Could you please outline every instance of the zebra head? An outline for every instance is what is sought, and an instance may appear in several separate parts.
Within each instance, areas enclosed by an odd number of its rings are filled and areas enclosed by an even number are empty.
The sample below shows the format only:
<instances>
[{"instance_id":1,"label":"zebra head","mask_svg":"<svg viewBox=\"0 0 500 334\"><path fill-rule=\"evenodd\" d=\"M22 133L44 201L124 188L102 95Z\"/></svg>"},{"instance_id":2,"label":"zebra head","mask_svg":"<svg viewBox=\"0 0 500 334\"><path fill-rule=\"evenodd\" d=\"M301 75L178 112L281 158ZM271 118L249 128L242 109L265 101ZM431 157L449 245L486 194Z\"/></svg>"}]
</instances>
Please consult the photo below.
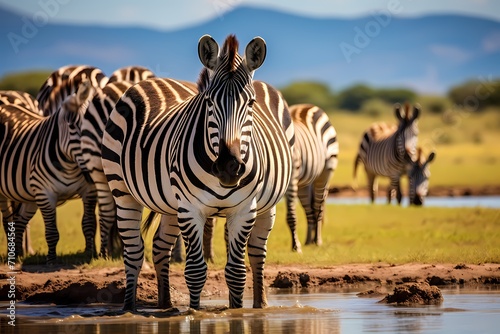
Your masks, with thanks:
<instances>
[{"instance_id":1,"label":"zebra head","mask_svg":"<svg viewBox=\"0 0 500 334\"><path fill-rule=\"evenodd\" d=\"M253 118L253 105L255 101L255 92L252 82L254 71L260 67L265 60L266 52L266 45L264 40L259 37L254 38L247 46L243 58L238 53L238 42L233 35L228 36L220 53L218 43L210 35L205 35L199 40L198 51L199 57L204 67L198 83L200 94L203 94L209 140L210 148L215 157L211 168L212 174L218 178L221 186L230 188L238 186L240 180L245 172L251 141Z\"/></svg>"},{"instance_id":2,"label":"zebra head","mask_svg":"<svg viewBox=\"0 0 500 334\"><path fill-rule=\"evenodd\" d=\"M403 116L400 103L395 105L395 114L399 122L397 132L398 133L397 140L397 150L398 156L404 159L409 155L413 159L416 154L416 149L418 137L418 124L417 119L420 113L420 106L418 105L414 106L412 114L410 116L410 107L408 103L405 104L405 112Z\"/></svg>"},{"instance_id":3,"label":"zebra head","mask_svg":"<svg viewBox=\"0 0 500 334\"><path fill-rule=\"evenodd\" d=\"M84 81L79 87L76 93L72 94L63 102L59 116L58 124L59 130L59 141L61 146L64 150L67 159L77 163L87 181L91 181L85 162L82 156L81 141L81 131L84 114L95 92L95 90L90 81Z\"/></svg>"},{"instance_id":4,"label":"zebra head","mask_svg":"<svg viewBox=\"0 0 500 334\"><path fill-rule=\"evenodd\" d=\"M423 203L425 197L427 196L430 173L429 164L434 160L435 156L435 152L431 152L426 160L422 158L422 151L419 147L417 155L417 159L409 164L409 170L408 174L409 178L409 188L410 205L414 205L421 206Z\"/></svg>"}]
</instances>

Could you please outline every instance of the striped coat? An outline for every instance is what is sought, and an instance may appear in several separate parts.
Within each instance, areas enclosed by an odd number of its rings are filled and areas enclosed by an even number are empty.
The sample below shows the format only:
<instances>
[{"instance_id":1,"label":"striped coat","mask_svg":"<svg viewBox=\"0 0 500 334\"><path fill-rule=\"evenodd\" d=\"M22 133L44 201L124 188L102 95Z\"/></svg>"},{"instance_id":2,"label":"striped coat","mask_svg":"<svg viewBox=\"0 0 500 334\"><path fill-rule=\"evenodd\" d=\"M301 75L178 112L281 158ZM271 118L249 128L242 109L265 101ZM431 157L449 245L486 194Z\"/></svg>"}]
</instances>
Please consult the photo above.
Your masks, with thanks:
<instances>
[{"instance_id":1,"label":"striped coat","mask_svg":"<svg viewBox=\"0 0 500 334\"><path fill-rule=\"evenodd\" d=\"M22 238L26 225L39 207L45 222L46 237L49 250L47 259L50 264L56 260L56 247L59 237L56 224L56 206L78 194L84 199L84 217L82 223L86 241L86 251L90 254L94 253L95 217L95 188L88 184L81 167L81 152L79 140L81 121L83 110L80 106L90 99L93 89L85 83L77 93L66 100L61 108L50 116L44 117L21 105L5 105L0 107L0 201L2 209L6 208L8 200L20 204L13 216L16 226L16 248L18 256L22 255Z\"/></svg>"},{"instance_id":2,"label":"striped coat","mask_svg":"<svg viewBox=\"0 0 500 334\"><path fill-rule=\"evenodd\" d=\"M246 275L245 249L248 244L248 254L254 275L254 307L264 307L267 303L264 292L263 277L267 239L274 223L276 204L284 195L290 181L292 165L293 127L285 102L277 91L265 83L252 81L253 72L264 62L266 49L264 41L258 37L250 42L243 58L237 53L238 44L234 36L228 37L220 53L217 43L209 36L203 36L198 45L199 57L205 67L200 77L197 95L183 99L188 89L178 81L166 79L149 79L131 87L118 102L110 116L103 139L103 166L117 205L118 227L125 245L124 257L127 281L124 309L135 309L135 294L138 273L143 261L143 246L139 228L143 206L162 214L163 218L154 240L154 259L159 281L159 306L171 307L168 274L169 253L180 231L186 245L186 282L190 292L190 307L199 309L201 292L205 283L207 267L203 257L202 236L206 219L215 216L225 216L227 220L227 239L228 259L225 272L230 295L229 307L241 307Z\"/></svg>"},{"instance_id":3,"label":"striped coat","mask_svg":"<svg viewBox=\"0 0 500 334\"><path fill-rule=\"evenodd\" d=\"M418 126L417 120L420 112L420 106L415 106L412 113L410 113L410 107L406 103L404 115L402 114L401 107L398 103L395 107L395 113L399 122L397 126L389 126L385 124L373 124L363 135L359 150L354 163L354 180L356 180L356 173L359 162L363 163L367 175L370 198L373 204L378 188L376 181L376 176L382 176L390 178L390 184L387 195L389 204L392 197L392 191L396 192L397 203L401 203L402 195L400 185L400 180L401 176L406 174L407 165L411 162L416 153Z\"/></svg>"},{"instance_id":4,"label":"striped coat","mask_svg":"<svg viewBox=\"0 0 500 334\"><path fill-rule=\"evenodd\" d=\"M306 244L316 244L321 245L322 241L321 231L324 213L324 203L329 190L329 183L338 164L339 147L336 132L327 115L323 110L316 106L308 104L290 106L289 110L293 121L295 132L294 161L294 170L292 180L286 195L287 215L287 222L292 233L292 249L301 253L301 246L296 229L296 212L295 205L298 198L304 209L307 219L307 231Z\"/></svg>"}]
</instances>

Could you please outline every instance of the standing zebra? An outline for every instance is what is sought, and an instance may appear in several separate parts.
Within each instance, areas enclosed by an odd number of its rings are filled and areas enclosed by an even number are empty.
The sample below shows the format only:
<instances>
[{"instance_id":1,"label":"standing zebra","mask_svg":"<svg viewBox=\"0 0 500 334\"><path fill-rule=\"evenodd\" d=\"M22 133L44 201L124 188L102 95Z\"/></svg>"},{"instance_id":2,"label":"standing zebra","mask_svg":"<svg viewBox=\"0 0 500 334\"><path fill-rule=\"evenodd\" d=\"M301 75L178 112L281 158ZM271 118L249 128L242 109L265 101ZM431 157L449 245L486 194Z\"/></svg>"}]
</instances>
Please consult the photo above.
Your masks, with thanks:
<instances>
[{"instance_id":1,"label":"standing zebra","mask_svg":"<svg viewBox=\"0 0 500 334\"><path fill-rule=\"evenodd\" d=\"M21 105L5 105L0 107L0 202L2 209L6 209L8 201L20 203L13 215L13 220L16 224L16 246L17 256L22 256L22 238L26 225L39 207L45 223L45 234L49 249L47 263L53 263L56 258L56 247L59 237L56 224L56 206L78 194L84 199L84 214L82 225L86 243L86 253L94 254L95 216L95 188L87 182L81 170L80 125L84 109L94 89L88 84L83 84L76 94L69 97L60 109L50 116L44 117Z\"/></svg>"},{"instance_id":2,"label":"standing zebra","mask_svg":"<svg viewBox=\"0 0 500 334\"><path fill-rule=\"evenodd\" d=\"M418 130L418 124L417 119L420 112L420 106L415 106L411 116L409 104L405 104L405 114L402 116L400 104L395 104L395 114L399 122L397 127L391 127L381 124L374 124L368 130L364 132L358 153L355 160L354 167L354 180L356 180L357 165L361 161L364 165L368 180L368 186L371 202L374 202L377 190L376 176L385 176L390 178L390 184L387 195L389 204L391 202L392 194L392 190L396 190L396 198L399 205L402 198L400 183L400 179L402 175L406 173L407 164L411 162L416 153L416 149Z\"/></svg>"},{"instance_id":3,"label":"standing zebra","mask_svg":"<svg viewBox=\"0 0 500 334\"><path fill-rule=\"evenodd\" d=\"M68 65L60 68L52 73L46 81L42 85L37 95L36 99L39 103L40 108L43 112L43 115L48 116L55 112L59 109L66 98L77 91L78 87L84 82L90 82L91 86L98 90L104 87L108 81L108 79L100 69L95 67L84 65Z\"/></svg>"},{"instance_id":4,"label":"standing zebra","mask_svg":"<svg viewBox=\"0 0 500 334\"><path fill-rule=\"evenodd\" d=\"M124 243L124 258L127 281L124 310L135 309L137 279L144 255L140 227L143 206L164 215L154 238L153 255L159 283L159 307L171 307L168 272L170 252L177 236L181 233L186 246L185 278L190 294L190 308L200 308L200 295L206 280L207 266L203 256L202 237L206 218L225 215L227 222L227 261L225 275L229 290L229 304L231 308L241 307L246 278L245 253L246 245L253 273L254 307L263 307L267 305L263 283L263 270L265 262L268 236L273 226L276 212L275 205L284 195L291 177L294 132L286 103L277 90L264 83L252 81L254 71L262 65L266 54L266 43L258 36L247 45L243 59L238 53L238 42L232 35L227 38L220 53L218 43L207 34L199 40L198 55L204 67L198 82L198 94L189 97L180 103L175 103L176 97L186 94L186 88L178 81L166 79L148 79L131 87L118 102L110 116L103 139L103 166L116 202L118 227Z\"/></svg>"},{"instance_id":5,"label":"standing zebra","mask_svg":"<svg viewBox=\"0 0 500 334\"><path fill-rule=\"evenodd\" d=\"M314 243L320 245L322 244L321 231L323 220L325 199L329 190L329 182L337 166L339 147L335 130L329 120L328 116L323 110L316 106L308 104L290 106L289 110L293 121L295 133L295 144L293 153L294 161L294 168L291 182L286 194L287 219L292 235L292 249L300 253L301 246L296 229L296 200L299 199L305 211L307 219L307 233L306 244Z\"/></svg>"},{"instance_id":6,"label":"standing zebra","mask_svg":"<svg viewBox=\"0 0 500 334\"><path fill-rule=\"evenodd\" d=\"M416 160L411 162L408 169L409 185L409 204L419 206L423 205L424 199L427 196L430 174L429 164L433 161L436 155L436 152L431 152L427 158L424 157L422 153L422 149L418 147Z\"/></svg>"},{"instance_id":7,"label":"standing zebra","mask_svg":"<svg viewBox=\"0 0 500 334\"><path fill-rule=\"evenodd\" d=\"M82 129L81 144L83 157L85 165L97 189L99 213L99 221L101 241L100 255L106 258L109 253L114 253L113 240L111 240L110 231L116 223L116 209L112 194L102 168L101 153L102 138L107 121L112 110L118 100L124 93L129 88L135 83L155 76L150 70L142 67L131 66L116 70L110 78L109 82L102 89L97 91L85 113L82 124Z\"/></svg>"}]
</instances>

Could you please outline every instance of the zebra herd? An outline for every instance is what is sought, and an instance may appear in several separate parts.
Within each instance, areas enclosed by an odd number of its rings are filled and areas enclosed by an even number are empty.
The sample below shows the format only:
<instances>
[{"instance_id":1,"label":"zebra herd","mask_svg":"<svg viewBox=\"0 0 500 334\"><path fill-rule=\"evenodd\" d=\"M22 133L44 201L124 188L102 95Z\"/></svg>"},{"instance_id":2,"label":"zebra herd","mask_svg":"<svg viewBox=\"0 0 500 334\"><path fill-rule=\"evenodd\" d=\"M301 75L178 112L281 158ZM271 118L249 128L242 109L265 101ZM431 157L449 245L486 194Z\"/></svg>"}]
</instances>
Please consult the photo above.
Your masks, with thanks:
<instances>
[{"instance_id":1,"label":"zebra herd","mask_svg":"<svg viewBox=\"0 0 500 334\"><path fill-rule=\"evenodd\" d=\"M86 254L106 257L114 251L113 230L118 229L126 272L125 310L135 310L137 280L144 258L144 246L141 230L143 207L152 211L142 228L150 227L155 215L162 215L153 239L153 258L158 281L158 306L170 308L169 266L176 241L181 235L186 249L185 278L190 294L190 307L199 309L201 292L207 277L207 260L212 256L211 241L216 217L224 217L227 258L225 276L229 292L229 307L241 308L246 276L245 256L247 252L253 274L254 308L267 306L263 281L268 237L276 219L276 205L283 197L286 201L287 220L292 236L292 250L302 252L296 229L296 201L302 203L307 219L306 244L322 245L321 229L329 183L337 166L339 149L336 132L325 112L316 106L307 104L288 106L281 93L266 83L253 80L254 72L265 62L267 45L259 36L249 42L243 55L238 54L238 42L233 35L228 36L221 49L212 37L205 35L198 42L198 54L203 67L196 83L156 77L149 69L134 66L118 69L108 79L100 69L90 66L65 66L54 72L45 82L36 98L22 92L0 91L0 203L4 227L10 222L16 222L15 247L18 257L23 255L23 235L28 222L39 207L43 216L48 249L47 264L56 262L56 247L59 237L56 224L56 207L67 200L80 197L84 204L82 227L86 242ZM400 105L395 107L400 126L375 125L365 132L355 164L363 162L372 190L376 175L389 176L399 202L401 198L399 179L405 172L409 177L411 203L421 204L427 188L429 163L434 159L434 152L426 160L416 147L418 106L411 116L407 105L403 115ZM101 246L97 252L94 241L97 228L96 205L98 209Z\"/></svg>"}]
</instances>

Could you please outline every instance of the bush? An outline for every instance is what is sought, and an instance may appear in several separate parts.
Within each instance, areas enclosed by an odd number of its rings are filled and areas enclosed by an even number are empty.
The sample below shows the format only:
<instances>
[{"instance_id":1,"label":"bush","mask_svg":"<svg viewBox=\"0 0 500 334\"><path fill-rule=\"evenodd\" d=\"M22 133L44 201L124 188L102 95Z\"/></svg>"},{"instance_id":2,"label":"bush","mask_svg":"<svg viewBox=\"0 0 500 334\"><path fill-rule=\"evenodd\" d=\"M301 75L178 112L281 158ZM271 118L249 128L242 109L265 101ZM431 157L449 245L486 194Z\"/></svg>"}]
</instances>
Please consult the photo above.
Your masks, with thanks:
<instances>
[{"instance_id":1,"label":"bush","mask_svg":"<svg viewBox=\"0 0 500 334\"><path fill-rule=\"evenodd\" d=\"M25 72L11 73L6 75L0 79L0 90L15 90L27 92L36 97L40 88L52 72L53 71L45 71L29 71Z\"/></svg>"},{"instance_id":2,"label":"bush","mask_svg":"<svg viewBox=\"0 0 500 334\"><path fill-rule=\"evenodd\" d=\"M392 113L393 110L393 106L385 101L379 98L373 98L364 102L361 108L361 112L375 118L391 113Z\"/></svg>"},{"instance_id":3,"label":"bush","mask_svg":"<svg viewBox=\"0 0 500 334\"><path fill-rule=\"evenodd\" d=\"M289 105L308 103L316 105L324 109L329 109L335 107L335 98L328 85L318 82L295 82L281 89L281 92Z\"/></svg>"},{"instance_id":4,"label":"bush","mask_svg":"<svg viewBox=\"0 0 500 334\"><path fill-rule=\"evenodd\" d=\"M481 111L490 106L500 106L500 80L485 82L475 80L471 80L459 85L452 87L448 93L448 96L454 104L465 107L469 111Z\"/></svg>"}]
</instances>

